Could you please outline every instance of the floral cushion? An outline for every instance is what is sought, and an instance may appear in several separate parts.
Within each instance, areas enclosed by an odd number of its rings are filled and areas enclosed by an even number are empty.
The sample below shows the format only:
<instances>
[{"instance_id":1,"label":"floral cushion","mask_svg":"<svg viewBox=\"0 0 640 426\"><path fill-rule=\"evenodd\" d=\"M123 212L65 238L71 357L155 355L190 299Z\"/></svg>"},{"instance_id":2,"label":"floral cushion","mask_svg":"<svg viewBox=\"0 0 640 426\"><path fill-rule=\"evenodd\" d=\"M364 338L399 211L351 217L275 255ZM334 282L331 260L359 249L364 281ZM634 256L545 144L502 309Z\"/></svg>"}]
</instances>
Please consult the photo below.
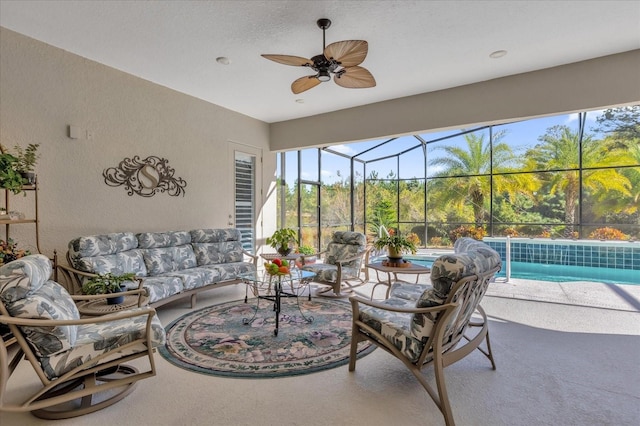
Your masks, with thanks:
<instances>
[{"instance_id":1,"label":"floral cushion","mask_svg":"<svg viewBox=\"0 0 640 426\"><path fill-rule=\"evenodd\" d=\"M69 256L71 263L74 268L91 272L87 269L81 269L86 266L79 262L84 258L99 256L109 255L134 249L138 247L138 241L133 233L128 232L116 233L79 237L70 241L68 245Z\"/></svg>"},{"instance_id":2,"label":"floral cushion","mask_svg":"<svg viewBox=\"0 0 640 426\"><path fill-rule=\"evenodd\" d=\"M193 247L195 254L198 266L201 266L215 264L224 264L234 262L242 262L244 258L242 246L240 241L225 241L227 242L207 243L193 243Z\"/></svg>"},{"instance_id":3,"label":"floral cushion","mask_svg":"<svg viewBox=\"0 0 640 426\"><path fill-rule=\"evenodd\" d=\"M412 326L412 315L361 305L360 310L360 320L380 333L394 345L399 350L413 362L417 360L424 346L424 342L414 337L411 332ZM380 303L389 306L396 307L413 308L416 302L400 298L390 298Z\"/></svg>"},{"instance_id":4,"label":"floral cushion","mask_svg":"<svg viewBox=\"0 0 640 426\"><path fill-rule=\"evenodd\" d=\"M49 280L52 272L51 262L46 256L38 254L24 257L0 267L0 298L5 305L8 312L15 317L33 319L68 320L78 319L80 316L75 304L68 293L61 285ZM28 327L21 327L26 339L32 344L35 354L42 356L56 353L70 348L76 342L77 326L64 326Z\"/></svg>"},{"instance_id":5,"label":"floral cushion","mask_svg":"<svg viewBox=\"0 0 640 426\"><path fill-rule=\"evenodd\" d=\"M113 254L81 258L76 260L76 267L81 270L99 274L105 274L110 273L117 276L129 273L135 273L138 277L143 277L147 275L147 271L142 254L142 250L137 249L130 250Z\"/></svg>"},{"instance_id":6,"label":"floral cushion","mask_svg":"<svg viewBox=\"0 0 640 426\"><path fill-rule=\"evenodd\" d=\"M227 228L223 229L198 229L190 231L191 238L193 243L216 243L230 241L241 241L241 232L236 228Z\"/></svg>"},{"instance_id":7,"label":"floral cushion","mask_svg":"<svg viewBox=\"0 0 640 426\"><path fill-rule=\"evenodd\" d=\"M86 363L102 354L113 351L112 355L99 362L103 363L111 359L118 359L125 355L138 353L146 350L146 345L142 343L119 351L115 350L137 339L145 338L147 315L142 315L136 317L88 325L78 326L77 340L73 347L40 359L41 364L48 378L53 379L60 376L78 366ZM154 316L152 320L151 339L153 347L165 344L165 331L158 317ZM145 308L135 308L130 311L140 310Z\"/></svg>"},{"instance_id":8,"label":"floral cushion","mask_svg":"<svg viewBox=\"0 0 640 426\"><path fill-rule=\"evenodd\" d=\"M358 232L346 231L337 231L333 234L331 242L327 245L327 253L324 260L324 263L334 265L341 260L350 258L362 252L366 249L366 238L364 234ZM342 266L357 268L359 268L361 260L357 259L348 263L344 263Z\"/></svg>"},{"instance_id":9,"label":"floral cushion","mask_svg":"<svg viewBox=\"0 0 640 426\"><path fill-rule=\"evenodd\" d=\"M332 264L318 263L314 264L310 264L304 265L302 269L316 274L314 280L335 283L337 279L337 266ZM351 267L343 267L341 279L356 278L359 276L359 269Z\"/></svg>"},{"instance_id":10,"label":"floral cushion","mask_svg":"<svg viewBox=\"0 0 640 426\"><path fill-rule=\"evenodd\" d=\"M155 248L159 248L180 246L188 244L191 242L191 234L187 231L168 231L170 232L154 233L140 233L136 234L138 241L139 247L144 249Z\"/></svg>"},{"instance_id":11,"label":"floral cushion","mask_svg":"<svg viewBox=\"0 0 640 426\"><path fill-rule=\"evenodd\" d=\"M255 272L255 267L253 263L245 262L235 262L231 263L208 265L202 267L212 271L215 275L213 282L232 280L236 278L240 274L251 272Z\"/></svg>"},{"instance_id":12,"label":"floral cushion","mask_svg":"<svg viewBox=\"0 0 640 426\"><path fill-rule=\"evenodd\" d=\"M76 320L80 318L77 307L66 290L59 284L53 281L48 281L36 291L29 294L24 298L6 305L8 311L13 317L33 319L68 320ZM22 326L21 329L25 337L32 345L37 356L41 357L55 354L68 349L75 345L77 336L77 326L72 324L67 326L44 326L40 327Z\"/></svg>"},{"instance_id":13,"label":"floral cushion","mask_svg":"<svg viewBox=\"0 0 640 426\"><path fill-rule=\"evenodd\" d=\"M225 229L199 229L190 231L193 246L198 266L202 266L216 264L224 264L234 262L241 262L244 260L243 249L241 241L241 234L239 230L235 228L229 228Z\"/></svg>"},{"instance_id":14,"label":"floral cushion","mask_svg":"<svg viewBox=\"0 0 640 426\"><path fill-rule=\"evenodd\" d=\"M147 292L149 297L148 302L150 304L182 292L184 289L184 285L182 279L178 276L172 276L168 274L154 277L147 277L143 279L143 285Z\"/></svg>"},{"instance_id":15,"label":"floral cushion","mask_svg":"<svg viewBox=\"0 0 640 426\"><path fill-rule=\"evenodd\" d=\"M190 244L177 247L170 247L146 249L142 251L144 260L147 270L149 276L154 276L191 268L196 266L196 260L194 252Z\"/></svg>"},{"instance_id":16,"label":"floral cushion","mask_svg":"<svg viewBox=\"0 0 640 426\"><path fill-rule=\"evenodd\" d=\"M0 298L3 302L9 303L17 301L36 291L50 278L52 271L51 261L44 255L37 254L27 256L8 263L0 267Z\"/></svg>"}]
</instances>

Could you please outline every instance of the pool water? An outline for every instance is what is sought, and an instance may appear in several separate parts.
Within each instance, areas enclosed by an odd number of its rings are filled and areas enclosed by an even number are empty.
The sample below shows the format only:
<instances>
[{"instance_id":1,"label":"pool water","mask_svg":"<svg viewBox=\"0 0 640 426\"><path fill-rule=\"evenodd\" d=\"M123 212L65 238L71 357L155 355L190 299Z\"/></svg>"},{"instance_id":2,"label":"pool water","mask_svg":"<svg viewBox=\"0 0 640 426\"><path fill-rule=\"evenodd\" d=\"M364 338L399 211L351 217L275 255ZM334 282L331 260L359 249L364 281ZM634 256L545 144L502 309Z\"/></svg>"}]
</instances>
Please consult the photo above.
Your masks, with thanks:
<instances>
[{"instance_id":1,"label":"pool water","mask_svg":"<svg viewBox=\"0 0 640 426\"><path fill-rule=\"evenodd\" d=\"M640 271L627 269L602 268L578 266L540 264L524 262L511 262L511 278L558 282L583 281L607 283L608 284L621 284L640 285ZM433 256L421 257L410 257L412 258L404 257L412 262L424 266L431 267L435 259ZM503 264L503 269L495 276L499 277L506 277L506 272Z\"/></svg>"}]
</instances>

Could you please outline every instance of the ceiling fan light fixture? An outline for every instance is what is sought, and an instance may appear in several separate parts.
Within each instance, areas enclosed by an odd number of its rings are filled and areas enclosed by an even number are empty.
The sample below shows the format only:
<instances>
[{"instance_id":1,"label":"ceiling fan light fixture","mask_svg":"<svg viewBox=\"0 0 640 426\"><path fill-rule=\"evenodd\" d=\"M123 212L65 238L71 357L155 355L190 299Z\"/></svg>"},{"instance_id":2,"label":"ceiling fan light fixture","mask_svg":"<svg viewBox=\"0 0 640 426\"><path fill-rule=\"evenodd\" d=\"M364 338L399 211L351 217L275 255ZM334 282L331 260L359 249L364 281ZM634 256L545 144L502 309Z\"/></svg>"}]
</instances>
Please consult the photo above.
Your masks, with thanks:
<instances>
[{"instance_id":1,"label":"ceiling fan light fixture","mask_svg":"<svg viewBox=\"0 0 640 426\"><path fill-rule=\"evenodd\" d=\"M321 70L318 72L317 79L322 82L326 82L331 80L331 77L328 71L326 70Z\"/></svg>"}]
</instances>

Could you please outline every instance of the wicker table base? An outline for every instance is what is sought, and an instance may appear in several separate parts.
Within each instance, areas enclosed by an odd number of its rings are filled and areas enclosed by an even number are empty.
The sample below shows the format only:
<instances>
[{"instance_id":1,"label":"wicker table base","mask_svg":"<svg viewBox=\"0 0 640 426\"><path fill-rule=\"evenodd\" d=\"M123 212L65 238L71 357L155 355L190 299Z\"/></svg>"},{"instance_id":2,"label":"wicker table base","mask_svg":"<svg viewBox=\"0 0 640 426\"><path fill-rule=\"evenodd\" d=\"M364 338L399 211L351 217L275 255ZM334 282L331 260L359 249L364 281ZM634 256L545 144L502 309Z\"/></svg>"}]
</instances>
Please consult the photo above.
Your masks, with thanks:
<instances>
[{"instance_id":1,"label":"wicker table base","mask_svg":"<svg viewBox=\"0 0 640 426\"><path fill-rule=\"evenodd\" d=\"M77 304L78 310L81 315L92 316L98 316L133 308L138 306L138 295L126 295L122 303L111 305L107 303L107 299L102 299L78 302ZM147 305L147 298L143 296L142 306Z\"/></svg>"}]
</instances>

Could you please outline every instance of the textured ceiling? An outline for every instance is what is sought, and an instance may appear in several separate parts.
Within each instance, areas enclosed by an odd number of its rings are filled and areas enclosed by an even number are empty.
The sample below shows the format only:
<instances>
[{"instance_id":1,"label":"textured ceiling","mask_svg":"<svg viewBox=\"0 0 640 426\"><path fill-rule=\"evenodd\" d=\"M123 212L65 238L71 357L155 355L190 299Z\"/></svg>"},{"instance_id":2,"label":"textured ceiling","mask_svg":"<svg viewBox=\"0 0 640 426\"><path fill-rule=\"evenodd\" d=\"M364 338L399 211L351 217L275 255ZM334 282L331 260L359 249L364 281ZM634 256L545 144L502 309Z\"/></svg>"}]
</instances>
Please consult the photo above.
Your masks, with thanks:
<instances>
[{"instance_id":1,"label":"textured ceiling","mask_svg":"<svg viewBox=\"0 0 640 426\"><path fill-rule=\"evenodd\" d=\"M526 72L640 48L640 1L257 1L22 1L0 0L0 25L33 38L156 83L267 122L277 122ZM322 32L316 25L317 19L327 17L334 23L326 32L327 44L340 40L361 39L369 41L369 53L363 64L377 79L377 87L367 89L344 89L330 81L297 96L290 91L291 82L313 70L277 64L260 57L262 53L295 55L309 58L322 52ZM489 53L505 49L509 54L499 59L490 59ZM215 59L221 56L229 57L230 65L219 65Z\"/></svg>"}]
</instances>

